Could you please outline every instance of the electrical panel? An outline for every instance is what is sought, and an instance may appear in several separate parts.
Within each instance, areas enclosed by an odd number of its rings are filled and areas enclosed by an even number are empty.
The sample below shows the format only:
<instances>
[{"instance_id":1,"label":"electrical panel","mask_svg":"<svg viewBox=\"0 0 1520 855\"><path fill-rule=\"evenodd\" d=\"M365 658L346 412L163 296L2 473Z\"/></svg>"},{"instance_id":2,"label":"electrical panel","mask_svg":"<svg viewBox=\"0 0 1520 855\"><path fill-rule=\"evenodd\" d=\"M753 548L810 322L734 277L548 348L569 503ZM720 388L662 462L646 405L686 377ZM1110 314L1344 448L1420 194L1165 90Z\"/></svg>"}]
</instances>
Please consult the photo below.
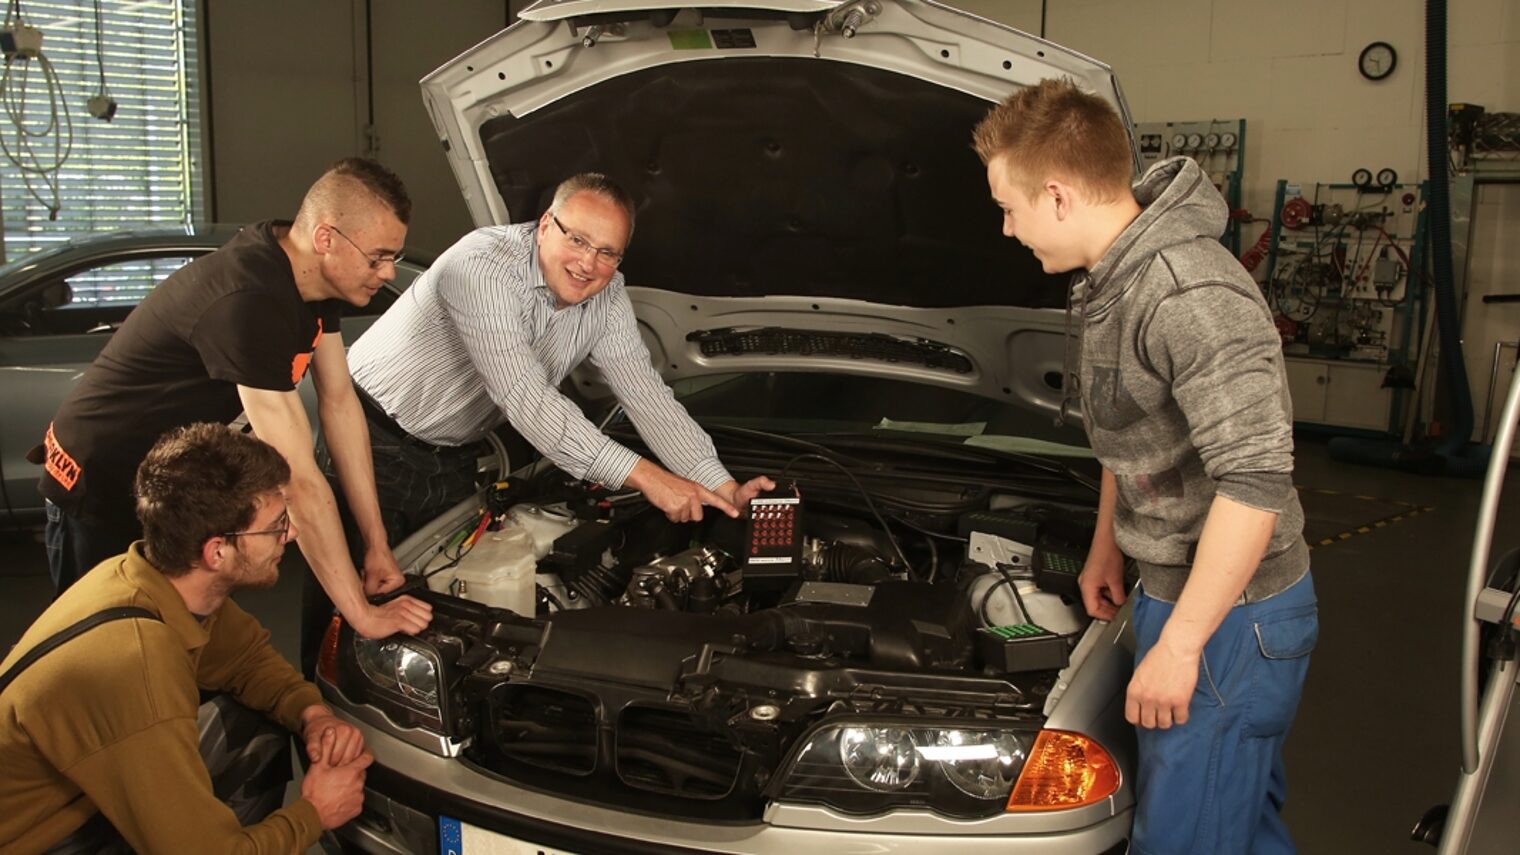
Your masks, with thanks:
<instances>
[{"instance_id":1,"label":"electrical panel","mask_svg":"<svg viewBox=\"0 0 1520 855\"><path fill-rule=\"evenodd\" d=\"M1422 268L1419 255L1424 226L1422 185L1398 184L1391 170L1383 170L1378 180L1344 184L1295 185L1280 180L1272 225L1272 245L1263 289L1277 319L1286 355L1404 365L1411 361L1418 331L1413 329L1420 289L1410 284Z\"/></svg>"},{"instance_id":2,"label":"electrical panel","mask_svg":"<svg viewBox=\"0 0 1520 855\"><path fill-rule=\"evenodd\" d=\"M1186 156L1195 160L1210 178L1233 211L1240 208L1244 161L1245 119L1216 119L1218 120L1154 123L1140 123L1135 126L1136 138L1142 170L1147 170L1158 161L1175 156ZM1221 241L1236 254L1240 252L1239 222L1232 218Z\"/></svg>"}]
</instances>

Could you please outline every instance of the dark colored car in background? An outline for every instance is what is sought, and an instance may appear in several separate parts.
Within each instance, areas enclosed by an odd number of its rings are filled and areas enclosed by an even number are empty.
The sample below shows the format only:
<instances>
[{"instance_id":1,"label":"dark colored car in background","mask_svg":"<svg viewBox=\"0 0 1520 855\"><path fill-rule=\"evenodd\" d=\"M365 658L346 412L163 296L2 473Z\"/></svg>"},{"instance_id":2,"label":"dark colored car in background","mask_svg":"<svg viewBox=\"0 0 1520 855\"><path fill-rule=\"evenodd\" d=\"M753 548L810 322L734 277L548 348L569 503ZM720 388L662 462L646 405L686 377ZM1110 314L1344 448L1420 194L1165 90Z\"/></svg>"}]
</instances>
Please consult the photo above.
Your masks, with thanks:
<instances>
[{"instance_id":1,"label":"dark colored car in background","mask_svg":"<svg viewBox=\"0 0 1520 855\"><path fill-rule=\"evenodd\" d=\"M43 503L36 487L42 468L26 460L26 452L38 444L71 386L105 346L111 334L158 283L185 264L220 247L238 231L237 225L209 225L192 229L127 230L83 238L0 265L0 400L7 402L0 414L0 476L4 506L0 511L0 527L35 525L43 522ZM397 278L366 307L344 320L343 337L350 344L426 267L429 259L409 249L405 260L397 266ZM309 415L314 413L314 395L308 382L302 388Z\"/></svg>"}]
</instances>

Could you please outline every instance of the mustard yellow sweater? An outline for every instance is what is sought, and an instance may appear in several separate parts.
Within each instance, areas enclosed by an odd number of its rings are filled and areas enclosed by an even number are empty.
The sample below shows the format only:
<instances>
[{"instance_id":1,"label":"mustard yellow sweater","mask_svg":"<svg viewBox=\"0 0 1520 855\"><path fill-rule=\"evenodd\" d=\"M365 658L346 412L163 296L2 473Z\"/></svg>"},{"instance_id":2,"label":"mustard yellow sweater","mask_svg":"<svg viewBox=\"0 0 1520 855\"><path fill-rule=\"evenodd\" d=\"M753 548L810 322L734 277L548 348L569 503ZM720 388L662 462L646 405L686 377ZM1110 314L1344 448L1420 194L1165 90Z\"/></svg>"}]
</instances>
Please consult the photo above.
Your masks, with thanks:
<instances>
[{"instance_id":1,"label":"mustard yellow sweater","mask_svg":"<svg viewBox=\"0 0 1520 855\"><path fill-rule=\"evenodd\" d=\"M21 655L60 629L108 607L135 605L159 614L163 620L129 619L98 625L38 660L0 695L0 851L21 855L45 850L102 811L138 853L300 853L315 843L321 830L315 807L301 798L254 826L241 827L232 811L214 796L210 777L199 754L196 720L200 688L222 691L296 732L302 709L322 701L317 690L268 644L268 631L230 600L202 622L190 613L177 591L143 556L138 542L127 553L98 565L44 612L0 665L1 674Z\"/></svg>"}]
</instances>

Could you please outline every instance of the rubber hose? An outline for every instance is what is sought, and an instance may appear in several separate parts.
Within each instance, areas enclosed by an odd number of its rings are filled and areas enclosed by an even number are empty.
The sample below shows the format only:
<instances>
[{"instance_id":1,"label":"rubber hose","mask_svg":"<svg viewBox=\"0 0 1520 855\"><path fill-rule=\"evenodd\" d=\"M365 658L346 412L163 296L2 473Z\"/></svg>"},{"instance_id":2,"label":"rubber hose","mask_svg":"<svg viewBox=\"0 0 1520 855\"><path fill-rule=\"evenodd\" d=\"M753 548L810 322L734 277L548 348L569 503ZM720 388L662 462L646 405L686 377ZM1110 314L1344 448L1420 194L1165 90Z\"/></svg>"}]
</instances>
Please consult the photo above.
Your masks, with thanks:
<instances>
[{"instance_id":1,"label":"rubber hose","mask_svg":"<svg viewBox=\"0 0 1520 855\"><path fill-rule=\"evenodd\" d=\"M1440 378L1449 393L1453 423L1436 450L1443 455L1460 456L1472 433L1474 416L1465 362L1462 351L1454 281L1452 251L1447 113L1447 5L1445 0L1426 0L1426 107L1428 134L1427 140L1429 185L1427 222L1430 230L1435 282L1435 306L1440 344Z\"/></svg>"}]
</instances>

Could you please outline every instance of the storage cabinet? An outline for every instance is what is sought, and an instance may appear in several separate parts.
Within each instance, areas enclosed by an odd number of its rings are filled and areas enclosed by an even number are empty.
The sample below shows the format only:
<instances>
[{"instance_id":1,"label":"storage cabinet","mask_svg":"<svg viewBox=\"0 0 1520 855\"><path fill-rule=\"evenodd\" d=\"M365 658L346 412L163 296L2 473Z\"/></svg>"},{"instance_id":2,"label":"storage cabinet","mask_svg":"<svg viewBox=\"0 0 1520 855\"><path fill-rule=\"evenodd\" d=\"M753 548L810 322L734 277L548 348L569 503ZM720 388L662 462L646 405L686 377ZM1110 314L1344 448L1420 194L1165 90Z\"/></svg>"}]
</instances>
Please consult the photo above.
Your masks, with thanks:
<instances>
[{"instance_id":1,"label":"storage cabinet","mask_svg":"<svg viewBox=\"0 0 1520 855\"><path fill-rule=\"evenodd\" d=\"M1388 367L1381 364L1287 357L1285 365L1295 421L1332 426L1389 431L1393 390L1382 386Z\"/></svg>"}]
</instances>

